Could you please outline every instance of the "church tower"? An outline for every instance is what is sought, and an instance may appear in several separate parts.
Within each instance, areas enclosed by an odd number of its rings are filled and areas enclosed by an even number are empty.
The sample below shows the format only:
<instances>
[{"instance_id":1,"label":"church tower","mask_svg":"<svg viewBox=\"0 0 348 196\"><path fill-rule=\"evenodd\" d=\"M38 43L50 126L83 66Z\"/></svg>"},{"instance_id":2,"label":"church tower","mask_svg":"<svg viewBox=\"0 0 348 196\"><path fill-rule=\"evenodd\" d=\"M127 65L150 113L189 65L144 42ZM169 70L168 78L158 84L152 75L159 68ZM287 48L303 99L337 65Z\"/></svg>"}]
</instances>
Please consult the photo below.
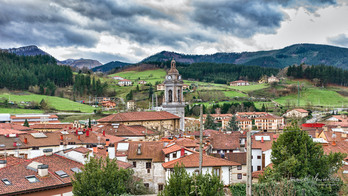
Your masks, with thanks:
<instances>
[{"instance_id":1,"label":"church tower","mask_svg":"<svg viewBox=\"0 0 348 196\"><path fill-rule=\"evenodd\" d=\"M174 59L171 62L171 67L167 74L165 78L164 85L165 89L164 100L162 106L163 110L171 113L180 117L180 130L184 131L185 129L184 124L185 112L185 108L184 110L185 105L183 93L183 81L181 76L176 68L176 63Z\"/></svg>"}]
</instances>

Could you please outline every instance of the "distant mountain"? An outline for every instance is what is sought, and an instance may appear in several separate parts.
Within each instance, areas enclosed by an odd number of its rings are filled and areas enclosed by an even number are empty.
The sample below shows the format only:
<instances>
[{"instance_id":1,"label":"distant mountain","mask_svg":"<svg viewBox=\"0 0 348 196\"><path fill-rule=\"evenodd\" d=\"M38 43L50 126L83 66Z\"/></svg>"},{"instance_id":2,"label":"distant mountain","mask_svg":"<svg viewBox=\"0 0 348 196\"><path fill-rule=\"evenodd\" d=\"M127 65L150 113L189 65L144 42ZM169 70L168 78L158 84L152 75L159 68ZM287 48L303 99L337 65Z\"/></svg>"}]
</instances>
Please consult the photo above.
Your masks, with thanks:
<instances>
[{"instance_id":1,"label":"distant mountain","mask_svg":"<svg viewBox=\"0 0 348 196\"><path fill-rule=\"evenodd\" d=\"M304 63L310 65L320 65L318 64L330 65L341 68L348 69L348 48L344 48L326 45L310 44L295 44L281 49L275 50L251 52L233 53L217 53L209 55L195 55L181 54L173 52L163 51L146 58L141 62L164 62L174 58L177 62L184 63L208 62L215 63L227 63L247 65L257 65L265 67L283 68L291 65Z\"/></svg>"},{"instance_id":2,"label":"distant mountain","mask_svg":"<svg viewBox=\"0 0 348 196\"><path fill-rule=\"evenodd\" d=\"M93 69L91 68L97 67L102 65L99 61L91 59L86 59L80 58L82 59L69 59L62 61L60 61L61 64L70 65L68 66L75 67L81 69L84 67L88 68L89 69Z\"/></svg>"},{"instance_id":3,"label":"distant mountain","mask_svg":"<svg viewBox=\"0 0 348 196\"><path fill-rule=\"evenodd\" d=\"M5 51L10 52L8 53L13 53L17 55L28 56L43 55L47 55L51 56L51 55L40 49L38 47L34 45L29 45L31 46L26 46L17 48L3 49Z\"/></svg>"},{"instance_id":4,"label":"distant mountain","mask_svg":"<svg viewBox=\"0 0 348 196\"><path fill-rule=\"evenodd\" d=\"M131 64L132 63L128 63L117 61L112 61L110 62L100 66L96 67L95 67L91 70L95 72L98 71L103 72L107 72L115 68L119 67L123 67Z\"/></svg>"}]
</instances>

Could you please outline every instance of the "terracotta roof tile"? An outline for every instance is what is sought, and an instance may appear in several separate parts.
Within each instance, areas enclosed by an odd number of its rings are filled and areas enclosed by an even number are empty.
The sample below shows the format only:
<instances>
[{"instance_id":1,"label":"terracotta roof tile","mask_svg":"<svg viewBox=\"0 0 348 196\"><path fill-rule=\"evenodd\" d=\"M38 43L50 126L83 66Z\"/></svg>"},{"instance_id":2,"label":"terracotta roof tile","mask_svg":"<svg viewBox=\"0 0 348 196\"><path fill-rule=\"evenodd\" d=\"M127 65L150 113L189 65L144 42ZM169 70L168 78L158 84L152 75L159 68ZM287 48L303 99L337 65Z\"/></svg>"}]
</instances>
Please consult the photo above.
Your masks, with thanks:
<instances>
[{"instance_id":1,"label":"terracotta roof tile","mask_svg":"<svg viewBox=\"0 0 348 196\"><path fill-rule=\"evenodd\" d=\"M246 152L240 152L236 153L227 153L225 154L225 158L230 161L232 161L242 164L242 165L246 165L247 161L246 160Z\"/></svg>"},{"instance_id":2,"label":"terracotta roof tile","mask_svg":"<svg viewBox=\"0 0 348 196\"><path fill-rule=\"evenodd\" d=\"M96 130L100 133L102 133L104 130L106 134L111 135L123 137L130 136L140 136L153 135L154 133L152 130L148 129L145 127L140 125L136 125L128 126L123 124L119 124L118 127L119 128L114 128L114 126L110 124L106 124L102 125L97 125L100 127Z\"/></svg>"},{"instance_id":3,"label":"terracotta roof tile","mask_svg":"<svg viewBox=\"0 0 348 196\"><path fill-rule=\"evenodd\" d=\"M199 147L198 142L197 140L194 140L186 138L180 138L173 141L176 145L177 145L181 147L193 148L198 147Z\"/></svg>"},{"instance_id":4,"label":"terracotta roof tile","mask_svg":"<svg viewBox=\"0 0 348 196\"><path fill-rule=\"evenodd\" d=\"M227 134L221 133L212 135L210 138L210 142L213 147L213 149L223 150L227 150L240 148L240 141L239 139L243 137L245 138L245 135L244 135L239 132L232 132L231 134Z\"/></svg>"},{"instance_id":5,"label":"terracotta roof tile","mask_svg":"<svg viewBox=\"0 0 348 196\"><path fill-rule=\"evenodd\" d=\"M175 144L173 145L172 143L171 146L163 148L162 150L165 155L173 152L181 150L181 147L179 145Z\"/></svg>"},{"instance_id":6,"label":"terracotta roof tile","mask_svg":"<svg viewBox=\"0 0 348 196\"><path fill-rule=\"evenodd\" d=\"M24 191L29 191L33 192L39 189L52 186L58 186L60 185L65 186L71 183L71 179L70 178L74 172L70 169L76 167L81 168L83 165L79 163L57 155L50 156L43 156L32 159L10 166L0 169L0 173L1 179L5 178L9 180L12 184L6 186L4 183L0 182L0 194L11 194L18 193ZM48 165L49 175L44 177L40 177L37 172L26 168L27 166L34 161ZM35 183L30 183L25 177L27 176L34 176L40 181ZM63 178L59 177L55 172L55 171L63 170L69 177Z\"/></svg>"},{"instance_id":7,"label":"terracotta roof tile","mask_svg":"<svg viewBox=\"0 0 348 196\"><path fill-rule=\"evenodd\" d=\"M119 122L138 121L143 121L160 120L179 119L180 119L180 117L165 111L161 111L155 112L151 111L149 112L130 112L113 114L109 116L102 118L98 120L97 121L101 123L115 122Z\"/></svg>"},{"instance_id":8,"label":"terracotta roof tile","mask_svg":"<svg viewBox=\"0 0 348 196\"><path fill-rule=\"evenodd\" d=\"M136 159L151 160L154 162L164 162L164 153L162 152L163 146L164 148L164 143L162 142L153 141L149 142L135 142L131 141L133 142L129 142L129 146L127 156L128 154L128 160ZM141 148L141 154L137 154L138 147L139 143L141 145L140 150Z\"/></svg>"},{"instance_id":9,"label":"terracotta roof tile","mask_svg":"<svg viewBox=\"0 0 348 196\"><path fill-rule=\"evenodd\" d=\"M0 129L12 129L20 131L27 131L32 129L33 128L23 126L18 124L10 123L0 123Z\"/></svg>"},{"instance_id":10,"label":"terracotta roof tile","mask_svg":"<svg viewBox=\"0 0 348 196\"><path fill-rule=\"evenodd\" d=\"M170 168L175 168L173 167L177 164L181 165L182 164L187 168L198 168L199 166L199 153L194 153L178 159L176 159L162 164L163 167L167 169ZM214 157L206 155L203 154L203 158L202 165L203 167L222 166L235 166L240 165L242 164L238 163L219 158Z\"/></svg>"},{"instance_id":11,"label":"terracotta roof tile","mask_svg":"<svg viewBox=\"0 0 348 196\"><path fill-rule=\"evenodd\" d=\"M73 124L69 123L48 123L42 124L44 123L40 123L36 124L30 125L30 128L35 129L64 129L64 128L66 129L73 126Z\"/></svg>"}]
</instances>

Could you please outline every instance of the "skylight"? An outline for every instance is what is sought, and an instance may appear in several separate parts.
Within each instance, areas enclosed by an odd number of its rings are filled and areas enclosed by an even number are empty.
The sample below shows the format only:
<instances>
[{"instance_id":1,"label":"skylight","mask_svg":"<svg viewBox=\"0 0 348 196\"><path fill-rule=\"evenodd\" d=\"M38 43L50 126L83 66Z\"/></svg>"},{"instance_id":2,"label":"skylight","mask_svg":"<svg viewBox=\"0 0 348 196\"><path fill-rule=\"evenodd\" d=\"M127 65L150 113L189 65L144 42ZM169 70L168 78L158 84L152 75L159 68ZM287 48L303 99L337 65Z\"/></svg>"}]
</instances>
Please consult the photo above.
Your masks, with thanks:
<instances>
[{"instance_id":1,"label":"skylight","mask_svg":"<svg viewBox=\"0 0 348 196\"><path fill-rule=\"evenodd\" d=\"M9 180L5 178L5 179L0 180L6 185L12 185L12 184Z\"/></svg>"},{"instance_id":2,"label":"skylight","mask_svg":"<svg viewBox=\"0 0 348 196\"><path fill-rule=\"evenodd\" d=\"M55 172L58 176L62 178L69 177L69 175L63 171L61 170Z\"/></svg>"},{"instance_id":3,"label":"skylight","mask_svg":"<svg viewBox=\"0 0 348 196\"><path fill-rule=\"evenodd\" d=\"M75 168L71 168L71 171L75 172L73 173L78 173L82 172L82 170L76 167Z\"/></svg>"},{"instance_id":4,"label":"skylight","mask_svg":"<svg viewBox=\"0 0 348 196\"><path fill-rule=\"evenodd\" d=\"M35 183L40 181L34 176L28 176L24 177L31 183Z\"/></svg>"}]
</instances>

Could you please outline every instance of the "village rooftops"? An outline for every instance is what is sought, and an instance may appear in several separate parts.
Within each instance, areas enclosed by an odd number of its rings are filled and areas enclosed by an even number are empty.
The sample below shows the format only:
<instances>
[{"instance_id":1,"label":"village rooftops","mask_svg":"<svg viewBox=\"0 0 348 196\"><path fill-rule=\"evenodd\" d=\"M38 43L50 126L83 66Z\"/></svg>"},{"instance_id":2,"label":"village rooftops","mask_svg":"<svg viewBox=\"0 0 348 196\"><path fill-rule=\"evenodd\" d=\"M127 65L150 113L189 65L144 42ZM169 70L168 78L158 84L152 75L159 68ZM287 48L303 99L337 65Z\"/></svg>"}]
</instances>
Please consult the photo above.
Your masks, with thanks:
<instances>
[{"instance_id":1,"label":"village rooftops","mask_svg":"<svg viewBox=\"0 0 348 196\"><path fill-rule=\"evenodd\" d=\"M211 146L212 144L213 149L222 150L231 150L236 149L241 147L240 144L240 138L246 138L246 136L237 131L236 131L229 134L220 133L218 134L214 134L209 138L210 140Z\"/></svg>"},{"instance_id":2,"label":"village rooftops","mask_svg":"<svg viewBox=\"0 0 348 196\"><path fill-rule=\"evenodd\" d=\"M162 164L162 166L166 169L174 168L175 165L179 164L179 165L183 164L185 168L198 168L199 166L199 153L193 153L193 154L182 157L178 159L173 160ZM202 167L206 167L223 166L237 166L242 164L236 162L230 161L224 159L218 158L203 154L203 160Z\"/></svg>"},{"instance_id":3,"label":"village rooftops","mask_svg":"<svg viewBox=\"0 0 348 196\"><path fill-rule=\"evenodd\" d=\"M73 124L69 123L39 123L31 125L30 124L30 128L35 129L65 129L63 128L68 129L68 128L73 126Z\"/></svg>"},{"instance_id":4,"label":"village rooftops","mask_svg":"<svg viewBox=\"0 0 348 196\"><path fill-rule=\"evenodd\" d=\"M33 129L30 127L28 127L17 124L9 123L0 123L0 129L11 129L21 131L27 131Z\"/></svg>"},{"instance_id":5,"label":"village rooftops","mask_svg":"<svg viewBox=\"0 0 348 196\"><path fill-rule=\"evenodd\" d=\"M29 193L58 188L62 187L71 186L71 177L74 175L75 171L80 171L80 169L83 165L79 163L55 154L50 156L42 156L22 162L18 162L17 164L10 165L4 168L0 169L0 180L7 179L6 184L0 181L0 195L15 195ZM48 168L48 172L46 176L39 176L37 169L31 167L38 165L48 165L41 168Z\"/></svg>"},{"instance_id":6,"label":"village rooftops","mask_svg":"<svg viewBox=\"0 0 348 196\"><path fill-rule=\"evenodd\" d=\"M142 111L144 112L130 112L113 114L109 116L96 120L100 123L107 123L120 122L139 121L146 121L163 120L180 119L180 117L165 111L159 111L155 112L155 111L146 112Z\"/></svg>"},{"instance_id":7,"label":"village rooftops","mask_svg":"<svg viewBox=\"0 0 348 196\"><path fill-rule=\"evenodd\" d=\"M246 165L247 163L246 156L246 152L234 152L236 153L229 152L231 153L227 153L226 152L225 157L227 160L236 162L241 164L242 165Z\"/></svg>"}]
</instances>

